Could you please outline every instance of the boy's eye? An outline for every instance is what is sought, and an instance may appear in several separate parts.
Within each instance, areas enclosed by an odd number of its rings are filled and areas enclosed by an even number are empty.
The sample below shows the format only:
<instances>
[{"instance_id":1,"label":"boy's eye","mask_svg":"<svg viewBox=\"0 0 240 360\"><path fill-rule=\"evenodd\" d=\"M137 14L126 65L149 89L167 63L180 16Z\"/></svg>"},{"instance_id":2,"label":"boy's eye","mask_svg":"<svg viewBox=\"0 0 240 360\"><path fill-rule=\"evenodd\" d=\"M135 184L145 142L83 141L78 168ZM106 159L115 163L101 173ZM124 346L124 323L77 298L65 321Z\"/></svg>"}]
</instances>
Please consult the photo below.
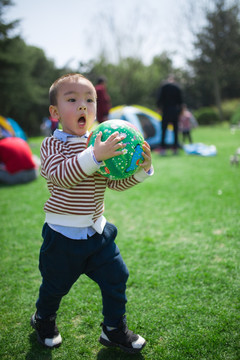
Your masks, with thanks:
<instances>
[{"instance_id":1,"label":"boy's eye","mask_svg":"<svg viewBox=\"0 0 240 360\"><path fill-rule=\"evenodd\" d=\"M94 100L92 98L90 98L86 100L88 101L86 102L92 103L90 102L94 102Z\"/></svg>"},{"instance_id":2,"label":"boy's eye","mask_svg":"<svg viewBox=\"0 0 240 360\"><path fill-rule=\"evenodd\" d=\"M67 102L73 102L77 101L73 98L71 98L67 100L69 101Z\"/></svg>"}]
</instances>

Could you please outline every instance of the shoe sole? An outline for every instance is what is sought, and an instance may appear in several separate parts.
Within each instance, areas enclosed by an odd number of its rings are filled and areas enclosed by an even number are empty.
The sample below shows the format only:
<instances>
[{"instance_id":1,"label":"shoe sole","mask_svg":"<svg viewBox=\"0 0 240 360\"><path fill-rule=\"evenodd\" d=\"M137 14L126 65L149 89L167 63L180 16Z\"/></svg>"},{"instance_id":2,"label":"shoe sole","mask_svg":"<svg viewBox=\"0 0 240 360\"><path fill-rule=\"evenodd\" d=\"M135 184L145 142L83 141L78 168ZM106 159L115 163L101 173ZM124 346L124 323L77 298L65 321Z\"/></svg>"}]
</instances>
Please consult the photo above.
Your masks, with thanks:
<instances>
[{"instance_id":1,"label":"shoe sole","mask_svg":"<svg viewBox=\"0 0 240 360\"><path fill-rule=\"evenodd\" d=\"M146 343L146 341L141 348L129 348L117 343L110 342L106 340L101 337L99 338L99 342L103 345L107 347L118 347L124 351L128 353L130 353L134 354L138 353L145 347Z\"/></svg>"},{"instance_id":2,"label":"shoe sole","mask_svg":"<svg viewBox=\"0 0 240 360\"><path fill-rule=\"evenodd\" d=\"M40 344L46 348L51 349L57 348L61 346L62 343L57 344L53 346L52 347L45 344L40 337L34 323L33 317L34 319L34 314L31 318L30 323L31 327L36 331L37 336L37 340Z\"/></svg>"}]
</instances>

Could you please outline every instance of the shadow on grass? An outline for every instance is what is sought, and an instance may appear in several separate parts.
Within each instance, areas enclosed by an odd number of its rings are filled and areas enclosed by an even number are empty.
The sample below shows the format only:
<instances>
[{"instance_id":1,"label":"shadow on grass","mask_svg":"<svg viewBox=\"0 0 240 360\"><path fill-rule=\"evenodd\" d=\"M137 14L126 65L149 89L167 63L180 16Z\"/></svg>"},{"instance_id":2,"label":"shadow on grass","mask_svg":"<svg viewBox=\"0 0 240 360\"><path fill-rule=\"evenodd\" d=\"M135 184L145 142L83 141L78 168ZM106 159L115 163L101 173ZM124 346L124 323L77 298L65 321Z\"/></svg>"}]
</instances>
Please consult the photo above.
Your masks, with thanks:
<instances>
[{"instance_id":1,"label":"shadow on grass","mask_svg":"<svg viewBox=\"0 0 240 360\"><path fill-rule=\"evenodd\" d=\"M26 355L25 360L51 360L52 358L52 353L55 349L48 349L38 343L37 339L36 334L37 333L33 332L29 335L29 343L31 347ZM119 349L113 348L102 348L98 353L96 359L99 360L113 360L111 359L118 360L143 360L146 358L141 353L137 354L128 354L124 352Z\"/></svg>"},{"instance_id":2,"label":"shadow on grass","mask_svg":"<svg viewBox=\"0 0 240 360\"><path fill-rule=\"evenodd\" d=\"M31 346L31 347L26 355L25 360L51 360L52 358L52 349L48 349L38 343L37 339L36 334L37 333L33 332L29 335L29 342Z\"/></svg>"},{"instance_id":3,"label":"shadow on grass","mask_svg":"<svg viewBox=\"0 0 240 360\"><path fill-rule=\"evenodd\" d=\"M134 360L143 360L144 358L143 354L139 353L140 354L127 354L127 353L122 351L115 348L114 349L108 348L104 348L99 351L96 358L98 360L113 360L111 359L118 360Z\"/></svg>"},{"instance_id":4,"label":"shadow on grass","mask_svg":"<svg viewBox=\"0 0 240 360\"><path fill-rule=\"evenodd\" d=\"M36 179L33 180L28 182L22 183L18 183L14 184L16 183L13 184L0 182L0 188L10 188L14 187L27 185L33 183L31 182L38 180Z\"/></svg>"}]
</instances>

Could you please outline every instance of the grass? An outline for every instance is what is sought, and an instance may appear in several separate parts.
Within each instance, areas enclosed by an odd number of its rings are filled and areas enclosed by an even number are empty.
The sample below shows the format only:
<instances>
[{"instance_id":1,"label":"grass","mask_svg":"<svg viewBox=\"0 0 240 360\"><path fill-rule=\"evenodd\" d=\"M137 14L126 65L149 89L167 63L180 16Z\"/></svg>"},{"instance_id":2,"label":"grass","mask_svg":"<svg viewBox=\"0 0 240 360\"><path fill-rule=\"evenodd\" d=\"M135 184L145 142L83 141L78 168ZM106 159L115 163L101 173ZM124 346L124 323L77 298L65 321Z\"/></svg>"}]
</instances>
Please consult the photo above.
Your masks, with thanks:
<instances>
[{"instance_id":1,"label":"grass","mask_svg":"<svg viewBox=\"0 0 240 360\"><path fill-rule=\"evenodd\" d=\"M189 156L182 152L179 156L160 157L153 152L154 176L139 186L122 193L107 191L105 216L118 227L117 242L130 271L127 291L128 301L128 319L129 327L147 339L147 345L141 355L128 355L116 350L104 348L97 341L100 333L101 311L101 298L98 286L83 275L63 300L58 313L58 323L64 342L60 349L48 350L43 348L37 343L35 334L29 324L29 319L34 310L41 278L38 269L38 255L41 242L41 230L44 219L43 205L48 195L45 181L40 177L34 182L25 185L0 187L1 241L0 269L1 273L0 320L0 359L5 360L73 360L77 359L104 360L142 359L151 360L240 360L240 334L239 275L240 259L239 255L240 231L240 167L230 165L229 158L240 145L240 132L231 133L227 126L196 129L193 134L194 141L217 145L218 154L214 157ZM35 138L29 140L34 153L38 155L41 138Z\"/></svg>"}]
</instances>

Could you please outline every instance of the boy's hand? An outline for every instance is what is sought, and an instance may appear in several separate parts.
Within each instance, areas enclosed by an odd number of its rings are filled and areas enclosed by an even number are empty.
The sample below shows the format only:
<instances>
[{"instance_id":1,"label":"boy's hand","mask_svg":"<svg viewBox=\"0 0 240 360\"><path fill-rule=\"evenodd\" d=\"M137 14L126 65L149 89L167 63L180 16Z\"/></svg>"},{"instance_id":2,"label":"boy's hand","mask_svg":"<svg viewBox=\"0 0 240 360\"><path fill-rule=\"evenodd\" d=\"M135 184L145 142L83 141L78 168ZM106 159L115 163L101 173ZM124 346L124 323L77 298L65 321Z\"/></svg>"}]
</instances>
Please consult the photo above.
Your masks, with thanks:
<instances>
[{"instance_id":1,"label":"boy's hand","mask_svg":"<svg viewBox=\"0 0 240 360\"><path fill-rule=\"evenodd\" d=\"M140 164L140 165L147 173L150 169L152 164L151 155L151 150L149 144L145 141L144 140L143 149L142 156L143 154L144 159L143 163Z\"/></svg>"},{"instance_id":2,"label":"boy's hand","mask_svg":"<svg viewBox=\"0 0 240 360\"><path fill-rule=\"evenodd\" d=\"M123 155L123 150L121 149L125 148L126 144L124 144L121 142L126 136L125 134L121 135L120 136L119 132L115 132L109 136L107 140L103 142L101 141L102 133L100 131L96 138L93 150L94 152L95 157L98 162L100 162L119 155Z\"/></svg>"}]
</instances>

